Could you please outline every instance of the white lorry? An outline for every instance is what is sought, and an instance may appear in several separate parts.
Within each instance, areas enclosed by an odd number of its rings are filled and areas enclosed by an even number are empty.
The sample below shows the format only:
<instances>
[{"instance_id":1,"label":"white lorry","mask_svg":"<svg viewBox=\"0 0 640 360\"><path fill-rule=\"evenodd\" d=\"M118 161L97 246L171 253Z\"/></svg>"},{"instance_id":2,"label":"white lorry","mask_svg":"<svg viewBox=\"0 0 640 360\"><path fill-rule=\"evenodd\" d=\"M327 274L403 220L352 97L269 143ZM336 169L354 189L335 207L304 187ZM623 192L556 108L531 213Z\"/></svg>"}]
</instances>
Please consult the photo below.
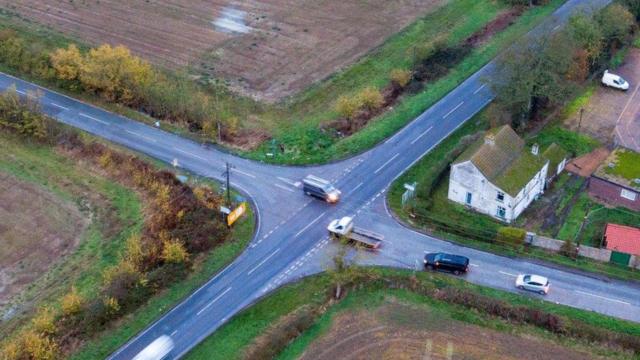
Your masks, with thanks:
<instances>
[{"instance_id":1,"label":"white lorry","mask_svg":"<svg viewBox=\"0 0 640 360\"><path fill-rule=\"evenodd\" d=\"M379 248L384 238L383 236L374 232L360 228L354 226L353 217L346 216L342 218L333 220L328 226L327 229L332 237L337 239L342 238L346 238L358 244L368 248L375 249Z\"/></svg>"},{"instance_id":2,"label":"white lorry","mask_svg":"<svg viewBox=\"0 0 640 360\"><path fill-rule=\"evenodd\" d=\"M163 360L167 358L170 354L174 347L174 343L170 336L162 335L157 338L134 357L133 360Z\"/></svg>"}]
</instances>

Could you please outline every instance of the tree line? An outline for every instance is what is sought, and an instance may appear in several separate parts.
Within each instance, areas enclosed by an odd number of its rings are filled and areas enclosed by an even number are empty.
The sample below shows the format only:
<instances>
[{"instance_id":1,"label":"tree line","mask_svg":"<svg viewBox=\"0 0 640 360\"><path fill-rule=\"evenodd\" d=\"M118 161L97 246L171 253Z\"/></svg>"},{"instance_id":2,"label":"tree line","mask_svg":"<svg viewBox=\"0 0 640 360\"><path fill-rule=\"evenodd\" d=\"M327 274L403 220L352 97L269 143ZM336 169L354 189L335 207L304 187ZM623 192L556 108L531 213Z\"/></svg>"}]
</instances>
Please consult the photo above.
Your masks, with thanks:
<instances>
[{"instance_id":1,"label":"tree line","mask_svg":"<svg viewBox=\"0 0 640 360\"><path fill-rule=\"evenodd\" d=\"M568 99L577 87L593 74L602 71L614 53L631 42L631 35L637 26L636 19L640 14L640 0L627 0L609 6L591 15L583 13L572 16L563 30L538 37L526 37L498 58L494 79L489 83L496 96L496 101L491 113L494 118L504 118L504 122L510 122L513 128L522 131L538 116L541 110L557 105Z\"/></svg>"}]
</instances>

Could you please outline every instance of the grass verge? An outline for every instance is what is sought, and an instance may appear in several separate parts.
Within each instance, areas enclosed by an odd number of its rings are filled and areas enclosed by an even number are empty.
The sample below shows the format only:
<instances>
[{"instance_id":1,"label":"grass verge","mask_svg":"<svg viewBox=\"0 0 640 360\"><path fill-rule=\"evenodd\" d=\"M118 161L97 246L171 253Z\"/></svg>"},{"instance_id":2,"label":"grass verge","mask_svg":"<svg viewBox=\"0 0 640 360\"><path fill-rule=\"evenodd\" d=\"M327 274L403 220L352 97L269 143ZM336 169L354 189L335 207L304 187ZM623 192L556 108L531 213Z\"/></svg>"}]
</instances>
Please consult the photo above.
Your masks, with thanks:
<instances>
[{"instance_id":1,"label":"grass verge","mask_svg":"<svg viewBox=\"0 0 640 360\"><path fill-rule=\"evenodd\" d=\"M190 360L209 359L241 359L245 348L271 324L305 304L323 304L331 290L331 282L328 275L323 274L311 277L284 287L264 298L232 319L220 329L189 353L186 358ZM299 357L308 345L324 333L330 326L333 317L340 312L351 309L372 309L380 304L388 296L393 296L414 304L429 306L446 313L453 319L501 331L533 334L558 340L558 338L544 331L526 326L513 324L461 306L441 301L406 290L395 288L387 281L381 281L350 291L342 301L329 307L327 311L317 319L314 325L299 336L280 354L279 359L291 359ZM615 332L640 336L640 325L583 310L555 304L535 298L474 285L463 280L442 274L382 268L375 268L371 270L384 279L396 277L405 279L415 274L418 282L426 288L433 289L455 288L501 300L514 306L524 306L548 312L566 319L577 320ZM582 342L580 346L589 346ZM594 349L602 354L602 350Z\"/></svg>"}]
</instances>

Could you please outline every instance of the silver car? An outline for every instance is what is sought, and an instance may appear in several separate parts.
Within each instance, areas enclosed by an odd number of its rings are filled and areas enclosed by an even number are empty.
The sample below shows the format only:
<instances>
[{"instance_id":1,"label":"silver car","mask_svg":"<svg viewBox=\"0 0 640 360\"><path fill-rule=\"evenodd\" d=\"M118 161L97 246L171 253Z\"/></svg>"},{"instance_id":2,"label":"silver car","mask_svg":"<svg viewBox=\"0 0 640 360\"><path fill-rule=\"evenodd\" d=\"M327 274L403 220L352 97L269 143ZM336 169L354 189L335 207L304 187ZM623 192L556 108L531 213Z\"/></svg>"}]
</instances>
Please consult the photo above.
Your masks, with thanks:
<instances>
[{"instance_id":1,"label":"silver car","mask_svg":"<svg viewBox=\"0 0 640 360\"><path fill-rule=\"evenodd\" d=\"M528 290L540 293L542 295L546 295L549 290L550 284L549 280L545 277L537 275L527 274L521 274L517 276L515 284L518 289Z\"/></svg>"}]
</instances>

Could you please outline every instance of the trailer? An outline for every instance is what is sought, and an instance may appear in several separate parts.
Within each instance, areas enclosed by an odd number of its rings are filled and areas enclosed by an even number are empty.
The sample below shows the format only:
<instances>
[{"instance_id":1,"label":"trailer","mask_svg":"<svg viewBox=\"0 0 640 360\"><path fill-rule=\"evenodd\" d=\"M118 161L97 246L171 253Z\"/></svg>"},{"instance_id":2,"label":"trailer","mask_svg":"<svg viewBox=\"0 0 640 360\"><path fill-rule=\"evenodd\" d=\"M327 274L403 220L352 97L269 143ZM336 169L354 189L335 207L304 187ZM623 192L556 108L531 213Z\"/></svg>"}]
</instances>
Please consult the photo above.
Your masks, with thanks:
<instances>
[{"instance_id":1,"label":"trailer","mask_svg":"<svg viewBox=\"0 0 640 360\"><path fill-rule=\"evenodd\" d=\"M328 226L327 229L330 235L335 239L346 238L358 244L368 248L375 249L379 248L384 238L383 235L375 233L375 232L357 227L354 226L353 217L346 216L342 218L333 220Z\"/></svg>"}]
</instances>

